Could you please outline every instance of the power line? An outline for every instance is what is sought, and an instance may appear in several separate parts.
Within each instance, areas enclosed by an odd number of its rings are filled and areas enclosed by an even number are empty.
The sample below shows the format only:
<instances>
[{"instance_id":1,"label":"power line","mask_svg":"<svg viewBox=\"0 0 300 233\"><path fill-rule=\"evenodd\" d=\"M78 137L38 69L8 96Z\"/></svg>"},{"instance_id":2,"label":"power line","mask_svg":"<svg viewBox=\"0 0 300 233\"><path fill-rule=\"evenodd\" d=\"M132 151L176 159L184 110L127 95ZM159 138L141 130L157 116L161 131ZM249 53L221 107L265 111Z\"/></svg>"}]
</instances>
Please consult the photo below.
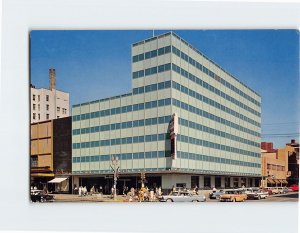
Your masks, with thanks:
<instances>
[{"instance_id":1,"label":"power line","mask_svg":"<svg viewBox=\"0 0 300 233\"><path fill-rule=\"evenodd\" d=\"M281 122L277 123L264 123L260 125L266 125L264 126L271 125L286 125L287 124L300 125L300 122Z\"/></svg>"},{"instance_id":2,"label":"power line","mask_svg":"<svg viewBox=\"0 0 300 233\"><path fill-rule=\"evenodd\" d=\"M297 137L295 136L263 136L260 138L292 138L293 139Z\"/></svg>"},{"instance_id":3,"label":"power line","mask_svg":"<svg viewBox=\"0 0 300 233\"><path fill-rule=\"evenodd\" d=\"M294 132L292 133L262 133L262 135L299 135L299 132Z\"/></svg>"}]
</instances>

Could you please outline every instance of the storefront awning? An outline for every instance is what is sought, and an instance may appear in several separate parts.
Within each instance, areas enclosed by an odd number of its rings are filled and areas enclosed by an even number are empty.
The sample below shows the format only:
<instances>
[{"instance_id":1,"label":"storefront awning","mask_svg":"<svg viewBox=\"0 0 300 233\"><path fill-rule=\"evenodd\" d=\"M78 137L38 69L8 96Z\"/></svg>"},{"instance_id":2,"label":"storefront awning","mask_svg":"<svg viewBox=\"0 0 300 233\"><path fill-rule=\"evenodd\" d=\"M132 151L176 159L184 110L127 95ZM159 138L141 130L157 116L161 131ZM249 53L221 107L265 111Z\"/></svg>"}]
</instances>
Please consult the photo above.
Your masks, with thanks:
<instances>
[{"instance_id":1,"label":"storefront awning","mask_svg":"<svg viewBox=\"0 0 300 233\"><path fill-rule=\"evenodd\" d=\"M274 184L275 184L274 180L270 179L267 179L267 183Z\"/></svg>"},{"instance_id":2,"label":"storefront awning","mask_svg":"<svg viewBox=\"0 0 300 233\"><path fill-rule=\"evenodd\" d=\"M285 180L281 180L279 181L283 184L287 184L289 183Z\"/></svg>"},{"instance_id":3,"label":"storefront awning","mask_svg":"<svg viewBox=\"0 0 300 233\"><path fill-rule=\"evenodd\" d=\"M280 184L281 183L278 179L274 179L274 180L276 184Z\"/></svg>"},{"instance_id":4,"label":"storefront awning","mask_svg":"<svg viewBox=\"0 0 300 233\"><path fill-rule=\"evenodd\" d=\"M48 183L60 183L66 180L68 178L64 177L66 178L55 178L49 181Z\"/></svg>"}]
</instances>

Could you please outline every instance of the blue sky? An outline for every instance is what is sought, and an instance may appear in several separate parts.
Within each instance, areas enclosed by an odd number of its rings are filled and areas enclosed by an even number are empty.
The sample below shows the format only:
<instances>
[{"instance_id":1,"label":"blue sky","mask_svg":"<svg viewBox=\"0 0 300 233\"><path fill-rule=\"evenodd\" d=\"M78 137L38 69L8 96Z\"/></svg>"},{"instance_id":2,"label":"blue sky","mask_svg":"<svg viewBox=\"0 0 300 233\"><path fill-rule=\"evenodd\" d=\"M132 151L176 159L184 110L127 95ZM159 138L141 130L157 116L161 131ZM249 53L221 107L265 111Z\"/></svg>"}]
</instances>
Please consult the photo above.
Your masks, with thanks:
<instances>
[{"instance_id":1,"label":"blue sky","mask_svg":"<svg viewBox=\"0 0 300 233\"><path fill-rule=\"evenodd\" d=\"M273 141L276 147L281 147L292 138L299 139L299 33L295 30L173 30L177 34L233 75L262 96L262 141ZM49 87L48 70L51 66L56 69L56 81L57 89L69 92L71 105L102 98L131 92L131 45L136 42L152 36L153 30L137 31L32 31L30 35L31 41L31 83L37 87ZM155 30L155 36L167 31Z\"/></svg>"}]
</instances>

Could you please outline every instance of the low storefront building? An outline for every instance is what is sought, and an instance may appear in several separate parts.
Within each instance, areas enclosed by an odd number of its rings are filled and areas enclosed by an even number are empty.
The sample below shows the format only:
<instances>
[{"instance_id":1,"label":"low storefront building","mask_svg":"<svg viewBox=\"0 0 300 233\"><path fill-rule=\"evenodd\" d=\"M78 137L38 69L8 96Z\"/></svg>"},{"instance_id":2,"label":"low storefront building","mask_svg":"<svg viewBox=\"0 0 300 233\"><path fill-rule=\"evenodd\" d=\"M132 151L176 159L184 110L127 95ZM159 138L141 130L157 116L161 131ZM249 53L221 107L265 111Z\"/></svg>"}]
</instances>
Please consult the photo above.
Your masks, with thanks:
<instances>
[{"instance_id":1,"label":"low storefront building","mask_svg":"<svg viewBox=\"0 0 300 233\"><path fill-rule=\"evenodd\" d=\"M51 191L56 191L58 186L53 184L56 182L49 182L57 179L57 177L61 177L68 181L68 185L60 184L66 192L66 187L68 188L67 192L69 192L70 183L72 179L68 179L71 173L71 124L71 117L57 119L39 122L31 124L31 150L30 161L31 159L30 168L31 186L41 190L46 186Z\"/></svg>"},{"instance_id":2,"label":"low storefront building","mask_svg":"<svg viewBox=\"0 0 300 233\"><path fill-rule=\"evenodd\" d=\"M273 148L273 143L269 142L263 142L261 148L262 146L261 154L262 152L262 179L261 186L264 187L282 186L286 186L288 182L287 181L288 168L287 163L287 155L283 154L277 152L279 151Z\"/></svg>"}]
</instances>

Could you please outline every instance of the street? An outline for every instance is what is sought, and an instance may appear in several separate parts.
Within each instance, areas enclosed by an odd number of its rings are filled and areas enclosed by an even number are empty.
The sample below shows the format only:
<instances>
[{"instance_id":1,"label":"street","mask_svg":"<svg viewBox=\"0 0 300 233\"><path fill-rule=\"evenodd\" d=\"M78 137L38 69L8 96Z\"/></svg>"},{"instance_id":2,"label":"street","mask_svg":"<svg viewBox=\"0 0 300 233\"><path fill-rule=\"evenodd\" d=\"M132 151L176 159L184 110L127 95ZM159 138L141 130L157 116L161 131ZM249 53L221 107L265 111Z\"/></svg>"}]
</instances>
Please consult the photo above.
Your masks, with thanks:
<instances>
[{"instance_id":1,"label":"street","mask_svg":"<svg viewBox=\"0 0 300 233\"><path fill-rule=\"evenodd\" d=\"M280 202L298 202L299 192L288 192L290 193L283 194L269 195L266 199L254 200L248 199L250 200L246 200L246 202ZM209 199L208 197L207 201L210 202L219 202L219 200L213 199Z\"/></svg>"},{"instance_id":2,"label":"street","mask_svg":"<svg viewBox=\"0 0 300 233\"><path fill-rule=\"evenodd\" d=\"M55 202L128 202L128 200L125 196L121 195L117 195L116 199L115 200L111 198L111 195L101 195L97 194L79 197L78 195L66 194L55 194ZM249 202L253 203L258 202L298 202L299 192L291 192L286 194L281 194L271 195L266 198L267 199L253 200L247 200L244 202ZM213 199L209 199L207 194L206 196L205 194L207 202L219 202L219 200ZM153 201L156 202L158 201Z\"/></svg>"}]
</instances>

